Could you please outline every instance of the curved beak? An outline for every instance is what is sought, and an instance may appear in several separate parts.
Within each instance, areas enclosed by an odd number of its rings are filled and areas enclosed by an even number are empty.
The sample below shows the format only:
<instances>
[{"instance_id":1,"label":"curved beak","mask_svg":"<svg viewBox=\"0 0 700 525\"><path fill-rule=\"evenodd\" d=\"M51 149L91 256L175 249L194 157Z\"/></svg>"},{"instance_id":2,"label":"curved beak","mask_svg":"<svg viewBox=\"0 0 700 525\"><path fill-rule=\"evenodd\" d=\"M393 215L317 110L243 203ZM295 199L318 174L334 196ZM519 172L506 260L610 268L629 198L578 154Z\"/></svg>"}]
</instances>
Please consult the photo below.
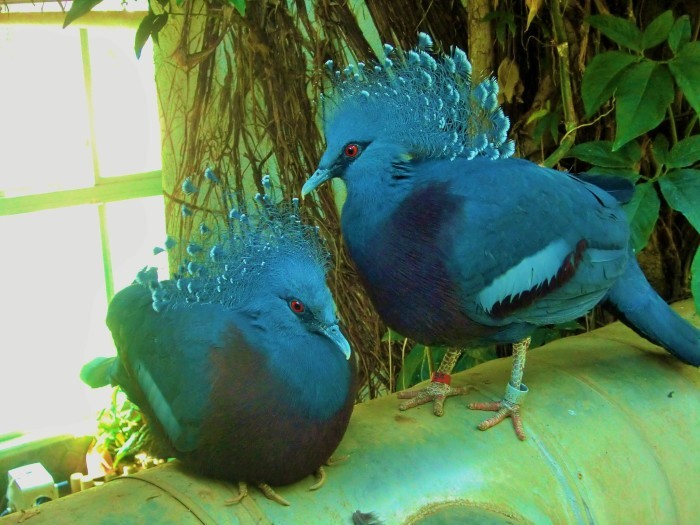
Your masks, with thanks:
<instances>
[{"instance_id":1,"label":"curved beak","mask_svg":"<svg viewBox=\"0 0 700 525\"><path fill-rule=\"evenodd\" d=\"M337 324L333 324L327 326L320 329L321 333L330 339L341 350L347 361L350 357L351 353L351 348L349 343L342 333L338 325Z\"/></svg>"},{"instance_id":2,"label":"curved beak","mask_svg":"<svg viewBox=\"0 0 700 525\"><path fill-rule=\"evenodd\" d=\"M302 198L314 190L323 183L330 179L334 176L331 169L317 169L311 177L305 183L302 188L301 194Z\"/></svg>"}]
</instances>

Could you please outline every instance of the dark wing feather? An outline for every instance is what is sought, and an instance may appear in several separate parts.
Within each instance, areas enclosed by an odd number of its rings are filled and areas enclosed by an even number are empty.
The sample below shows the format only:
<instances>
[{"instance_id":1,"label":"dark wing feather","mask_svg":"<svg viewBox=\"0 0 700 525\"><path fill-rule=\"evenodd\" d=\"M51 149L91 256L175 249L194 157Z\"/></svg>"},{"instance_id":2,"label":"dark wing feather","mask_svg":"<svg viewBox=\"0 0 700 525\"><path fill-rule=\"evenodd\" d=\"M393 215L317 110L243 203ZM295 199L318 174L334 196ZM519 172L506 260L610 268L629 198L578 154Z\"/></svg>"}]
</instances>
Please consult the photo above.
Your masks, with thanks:
<instances>
[{"instance_id":1,"label":"dark wing feather","mask_svg":"<svg viewBox=\"0 0 700 525\"><path fill-rule=\"evenodd\" d=\"M234 322L233 313L224 309L221 305L205 304L184 305L175 309L167 308L158 313L153 310L150 290L135 283L118 293L110 304L107 321L119 353L120 366L113 371L114 380L123 387L130 399L157 419L164 432L177 450L183 452L195 449L200 438L199 434L208 404L214 370L210 363L210 351L219 347L228 324Z\"/></svg>"},{"instance_id":2,"label":"dark wing feather","mask_svg":"<svg viewBox=\"0 0 700 525\"><path fill-rule=\"evenodd\" d=\"M611 195L622 204L628 203L633 198L635 187L633 182L623 177L608 175L581 173L574 176L587 183L592 184L604 190Z\"/></svg>"}]
</instances>

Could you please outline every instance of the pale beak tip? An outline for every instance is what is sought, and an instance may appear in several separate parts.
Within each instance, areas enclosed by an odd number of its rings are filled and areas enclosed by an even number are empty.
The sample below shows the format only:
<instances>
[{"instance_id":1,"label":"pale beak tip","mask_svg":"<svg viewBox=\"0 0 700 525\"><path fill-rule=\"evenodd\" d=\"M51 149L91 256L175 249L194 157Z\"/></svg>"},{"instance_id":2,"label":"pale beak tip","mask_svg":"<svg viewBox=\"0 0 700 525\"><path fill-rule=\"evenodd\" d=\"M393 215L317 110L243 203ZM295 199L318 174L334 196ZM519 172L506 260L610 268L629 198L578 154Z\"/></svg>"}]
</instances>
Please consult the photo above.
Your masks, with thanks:
<instances>
[{"instance_id":1,"label":"pale beak tip","mask_svg":"<svg viewBox=\"0 0 700 525\"><path fill-rule=\"evenodd\" d=\"M351 347L349 343L342 333L338 325L332 325L324 329L323 331L328 338L335 343L335 344L341 351L347 360L351 358L352 351Z\"/></svg>"},{"instance_id":2,"label":"pale beak tip","mask_svg":"<svg viewBox=\"0 0 700 525\"><path fill-rule=\"evenodd\" d=\"M305 183L302 188L301 193L301 198L304 199L304 197L313 191L319 186L323 183L332 178L332 172L327 169L318 169Z\"/></svg>"}]
</instances>

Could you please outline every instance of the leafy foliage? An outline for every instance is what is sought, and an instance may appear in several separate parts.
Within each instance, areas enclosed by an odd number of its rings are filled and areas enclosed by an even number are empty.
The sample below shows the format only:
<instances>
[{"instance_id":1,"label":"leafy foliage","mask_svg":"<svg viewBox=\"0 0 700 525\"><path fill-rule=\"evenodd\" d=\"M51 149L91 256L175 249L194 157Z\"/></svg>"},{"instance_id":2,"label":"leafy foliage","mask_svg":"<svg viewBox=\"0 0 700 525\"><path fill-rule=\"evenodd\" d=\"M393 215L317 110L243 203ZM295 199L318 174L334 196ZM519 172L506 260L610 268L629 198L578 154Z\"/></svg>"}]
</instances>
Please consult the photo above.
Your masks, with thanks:
<instances>
[{"instance_id":1,"label":"leafy foliage","mask_svg":"<svg viewBox=\"0 0 700 525\"><path fill-rule=\"evenodd\" d=\"M696 309L700 311L700 307L698 304L698 299L700 296L700 277L700 249L698 249L694 258L691 269L691 272L693 276L693 279L691 283L691 287L692 293L695 298Z\"/></svg>"},{"instance_id":2,"label":"leafy foliage","mask_svg":"<svg viewBox=\"0 0 700 525\"><path fill-rule=\"evenodd\" d=\"M696 90L700 91L700 48L695 52L697 42L692 45L684 44L682 24L674 35L674 45L668 44L671 49L680 49L671 61L658 61L646 57L643 51L657 46L669 39L675 25L671 11L666 11L649 24L644 33L630 21L610 15L595 15L588 17L587 21L616 43L637 52L610 51L599 54L594 58L584 74L582 82L582 96L587 116L591 117L610 96L616 97L616 123L617 129L613 147L617 149L637 137L657 127L663 120L674 98L674 79L696 110L693 100ZM690 66L696 70L686 71Z\"/></svg>"},{"instance_id":3,"label":"leafy foliage","mask_svg":"<svg viewBox=\"0 0 700 525\"><path fill-rule=\"evenodd\" d=\"M640 251L645 247L653 230L659 214L660 206L660 201L652 183L646 182L637 185L635 193L631 201L625 207L625 211L631 224L632 246L635 251Z\"/></svg>"},{"instance_id":4,"label":"leafy foliage","mask_svg":"<svg viewBox=\"0 0 700 525\"><path fill-rule=\"evenodd\" d=\"M496 39L502 47L505 47L508 36L514 36L516 33L516 28L515 17L513 13L507 10L496 10L487 14L483 19L484 22L493 22L495 27Z\"/></svg>"},{"instance_id":5,"label":"leafy foliage","mask_svg":"<svg viewBox=\"0 0 700 525\"><path fill-rule=\"evenodd\" d=\"M695 111L700 113L700 42L695 41L687 44L683 46L668 64L671 71L676 82Z\"/></svg>"},{"instance_id":6,"label":"leafy foliage","mask_svg":"<svg viewBox=\"0 0 700 525\"><path fill-rule=\"evenodd\" d=\"M396 382L396 390L404 390L430 378L439 365L448 349L444 347L430 347L420 344L414 344L402 361ZM493 359L497 357L496 348L493 346L471 347L461 355L452 372L456 373ZM409 342L405 338L388 330L385 340L393 335L394 340Z\"/></svg>"},{"instance_id":7,"label":"leafy foliage","mask_svg":"<svg viewBox=\"0 0 700 525\"><path fill-rule=\"evenodd\" d=\"M239 13L241 16L245 16L246 10L246 0L228 0L228 3L234 7Z\"/></svg>"},{"instance_id":8,"label":"leafy foliage","mask_svg":"<svg viewBox=\"0 0 700 525\"><path fill-rule=\"evenodd\" d=\"M622 51L610 51L595 56L588 66L582 81L582 94L584 105L586 109L586 116L590 117L599 109L601 105L613 95L620 82L621 73L630 66L639 62L639 58Z\"/></svg>"},{"instance_id":9,"label":"leafy foliage","mask_svg":"<svg viewBox=\"0 0 700 525\"><path fill-rule=\"evenodd\" d=\"M151 440L150 431L142 414L137 406L130 402L124 393L120 388L114 387L112 396L111 405L99 412L98 419L98 430L96 448L100 453L108 453L113 460L112 466L116 470L122 461L131 461L139 453L148 448Z\"/></svg>"},{"instance_id":10,"label":"leafy foliage","mask_svg":"<svg viewBox=\"0 0 700 525\"><path fill-rule=\"evenodd\" d=\"M136 32L134 48L137 58L140 58L142 50L149 38L153 39L154 43L158 44L158 36L160 31L168 21L169 13L165 12L160 14L156 14L150 11L141 22Z\"/></svg>"},{"instance_id":11,"label":"leafy foliage","mask_svg":"<svg viewBox=\"0 0 700 525\"><path fill-rule=\"evenodd\" d=\"M171 13L169 0L153 0L149 2L149 9L148 13L140 23L135 35L134 48L136 57L140 58L142 50L150 37L157 46L159 43L159 33L164 28L167 23ZM69 10L66 14L63 25L64 28L77 19L87 14L96 6L102 2L102 0L74 0ZM241 16L245 16L246 8L246 0L219 0L224 5L233 7ZM176 0L176 4L179 8L184 2L184 0ZM159 12L157 13L152 9L155 4Z\"/></svg>"},{"instance_id":12,"label":"leafy foliage","mask_svg":"<svg viewBox=\"0 0 700 525\"><path fill-rule=\"evenodd\" d=\"M682 214L696 231L700 233L700 170L695 168L700 161L700 134L695 133L700 109L700 42L691 41L691 22L686 14L674 20L673 13L669 10L660 14L642 30L629 20L609 15L592 15L585 20L622 49L601 52L591 60L583 75L581 90L586 117L591 119L610 98L615 102L615 135L613 141L597 141L580 144L571 149L569 154L592 165L591 172L623 176L638 182L634 198L625 206L631 225L634 250L640 251L647 245L664 206ZM680 113L685 112L683 100L695 114L690 118L683 137L678 137L676 122ZM700 273L697 269L698 251L691 269L691 289L700 312L700 300L697 291L700 286ZM642 173L640 169L641 149L637 142L641 138L650 154L652 173ZM648 133L655 133L653 142L649 148ZM666 42L666 50L657 48ZM654 48L654 58L647 56Z\"/></svg>"},{"instance_id":13,"label":"leafy foliage","mask_svg":"<svg viewBox=\"0 0 700 525\"><path fill-rule=\"evenodd\" d=\"M526 122L526 124L536 123L533 130L533 139L536 141L542 141L547 133L555 143L559 138L559 128L560 116L558 112L552 111L550 101L546 101L544 107L532 113Z\"/></svg>"},{"instance_id":14,"label":"leafy foliage","mask_svg":"<svg viewBox=\"0 0 700 525\"><path fill-rule=\"evenodd\" d=\"M617 131L613 149L618 149L629 141L658 126L663 120L667 109L673 99L674 94L671 76L666 66L652 61L641 61L625 69L620 76L619 82L616 93L617 100L616 115Z\"/></svg>"},{"instance_id":15,"label":"leafy foliage","mask_svg":"<svg viewBox=\"0 0 700 525\"><path fill-rule=\"evenodd\" d=\"M91 11L94 7L101 3L102 0L74 0L68 12L65 17L63 25L64 28L77 19Z\"/></svg>"}]
</instances>

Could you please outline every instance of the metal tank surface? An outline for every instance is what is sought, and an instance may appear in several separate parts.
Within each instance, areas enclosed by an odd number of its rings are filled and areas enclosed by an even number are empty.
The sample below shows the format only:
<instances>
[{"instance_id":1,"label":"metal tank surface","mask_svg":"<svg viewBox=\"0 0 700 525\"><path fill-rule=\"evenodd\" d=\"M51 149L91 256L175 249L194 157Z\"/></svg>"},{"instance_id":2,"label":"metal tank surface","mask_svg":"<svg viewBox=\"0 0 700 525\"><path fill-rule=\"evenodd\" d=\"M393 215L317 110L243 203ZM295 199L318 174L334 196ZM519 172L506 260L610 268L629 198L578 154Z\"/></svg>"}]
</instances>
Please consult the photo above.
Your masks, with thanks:
<instances>
[{"instance_id":1,"label":"metal tank surface","mask_svg":"<svg viewBox=\"0 0 700 525\"><path fill-rule=\"evenodd\" d=\"M561 340L530 351L525 377L530 393L522 409L527 441L518 441L509 420L484 433L475 428L488 414L465 408L469 401L499 399L510 370L510 359L495 360L454 376L453 385L474 384L474 392L447 400L444 418L434 417L431 405L399 413L395 395L358 405L336 456L349 455L346 460L328 468L326 485L314 492L307 490L314 481L311 477L276 491L292 504L286 508L266 499L255 487L241 503L227 506L226 501L237 494L236 486L189 475L174 462L42 505L34 515L14 514L0 519L0 523L129 525L134 524L350 524L353 511L374 512L386 525L527 524L697 524L700 514L700 370L683 364L617 322L591 333ZM675 305L682 315L700 324L690 301Z\"/></svg>"}]
</instances>

